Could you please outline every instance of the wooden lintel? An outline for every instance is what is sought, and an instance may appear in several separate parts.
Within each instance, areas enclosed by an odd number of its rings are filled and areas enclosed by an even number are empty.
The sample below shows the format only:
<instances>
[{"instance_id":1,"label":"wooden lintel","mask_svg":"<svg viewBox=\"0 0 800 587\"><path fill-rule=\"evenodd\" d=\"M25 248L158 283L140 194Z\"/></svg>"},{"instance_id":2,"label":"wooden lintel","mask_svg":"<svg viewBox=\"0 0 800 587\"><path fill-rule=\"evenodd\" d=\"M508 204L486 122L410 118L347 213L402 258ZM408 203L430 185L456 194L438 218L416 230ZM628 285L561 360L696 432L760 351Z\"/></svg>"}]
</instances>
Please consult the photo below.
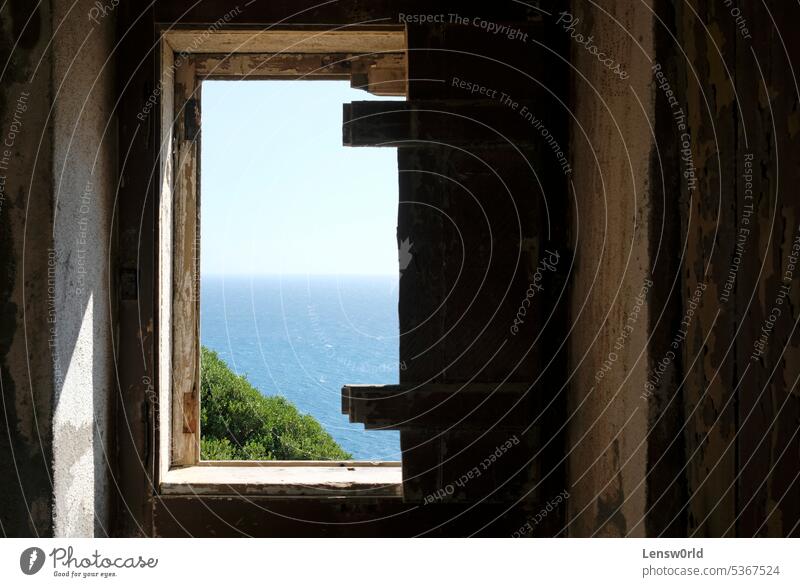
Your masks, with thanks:
<instances>
[{"instance_id":1,"label":"wooden lintel","mask_svg":"<svg viewBox=\"0 0 800 587\"><path fill-rule=\"evenodd\" d=\"M196 75L202 79L351 79L356 72L360 77L369 74L375 79L370 83L377 88L385 87L387 92L394 87L389 83L379 83L378 75L392 75L401 79L404 89L405 83L405 53L371 53L367 54L349 53L293 53L227 54L204 54L194 56Z\"/></svg>"},{"instance_id":2,"label":"wooden lintel","mask_svg":"<svg viewBox=\"0 0 800 587\"><path fill-rule=\"evenodd\" d=\"M164 35L167 41L176 53L187 54L220 53L224 54L247 53L278 53L282 52L303 53L332 53L401 52L405 50L405 36L403 30L396 26L378 28L373 26L371 30L358 29L327 30L285 29L268 28L224 30L209 34L207 28L171 30Z\"/></svg>"}]
</instances>

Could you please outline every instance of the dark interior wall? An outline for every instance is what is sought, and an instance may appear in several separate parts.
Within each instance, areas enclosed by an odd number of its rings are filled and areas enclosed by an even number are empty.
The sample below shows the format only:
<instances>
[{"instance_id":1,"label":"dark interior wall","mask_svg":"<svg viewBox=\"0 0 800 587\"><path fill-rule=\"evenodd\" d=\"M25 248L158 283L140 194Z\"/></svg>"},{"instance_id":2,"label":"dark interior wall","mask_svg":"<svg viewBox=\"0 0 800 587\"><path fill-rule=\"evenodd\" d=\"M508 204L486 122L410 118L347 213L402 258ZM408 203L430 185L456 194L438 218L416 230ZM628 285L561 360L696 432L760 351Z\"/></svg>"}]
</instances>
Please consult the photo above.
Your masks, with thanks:
<instances>
[{"instance_id":1,"label":"dark interior wall","mask_svg":"<svg viewBox=\"0 0 800 587\"><path fill-rule=\"evenodd\" d=\"M571 146L580 219L574 226L580 232L573 283L573 319L584 327L573 336L571 362L577 369L570 396L570 478L576 482L568 513L573 535L782 536L798 532L798 481L797 300L796 246L798 234L797 206L798 92L796 64L800 52L787 24L797 20L797 7L788 3L721 2L694 4L659 1L639 5L612 1L596 3L574 1L572 34L592 35L593 44L621 59L630 75L623 85L578 42L572 46L573 81L572 100L579 123L574 127ZM641 293L647 304L625 339L617 337ZM620 171L630 164L637 168L629 182ZM638 262L647 270L631 283ZM645 291L641 284L646 276L653 284Z\"/></svg>"},{"instance_id":2,"label":"dark interior wall","mask_svg":"<svg viewBox=\"0 0 800 587\"><path fill-rule=\"evenodd\" d=\"M798 472L800 405L797 325L800 275L792 266L800 228L795 190L798 180L798 87L796 70L800 47L790 25L800 17L797 5L785 2L713 4L694 7L662 2L664 33L658 52L687 115L692 161L696 169L697 188L692 190L686 180L673 185L681 201L681 238L687 250L682 273L682 303L684 315L699 296L700 300L683 352L683 384L685 465L679 472L686 477L689 496L685 510L688 533L703 536L783 536L797 531L800 503ZM674 159L667 175L682 177L688 162Z\"/></svg>"},{"instance_id":3,"label":"dark interior wall","mask_svg":"<svg viewBox=\"0 0 800 587\"><path fill-rule=\"evenodd\" d=\"M790 24L800 20L800 6L773 1L763 11L750 4L742 7L742 14L753 29L753 41L738 34L736 43L737 75L736 88L743 101L744 120L737 130L738 165L750 150L754 155L753 168L754 182L761 187L752 202L747 195L748 181L739 167L737 177L737 211L743 214L751 202L756 206L758 221L753 222L752 242L754 252L740 270L744 279L737 289L737 310L744 315L742 344L737 347L738 374L744 375L745 366L760 367L742 388L742 397L737 406L740 440L737 446L737 458L741 475L735 487L739 516L735 525L738 535L781 536L800 532L800 479L797 472L800 459L800 333L797 328L800 317L800 274L796 266L800 244L800 198L796 195L800 181L800 93L797 72L800 43ZM779 318L767 340L761 339L772 314ZM767 349L757 346L762 355L755 359L756 341L765 342ZM745 128L752 146L744 143Z\"/></svg>"},{"instance_id":4,"label":"dark interior wall","mask_svg":"<svg viewBox=\"0 0 800 587\"><path fill-rule=\"evenodd\" d=\"M652 277L653 285L649 301L652 310L649 323L651 352L648 362L649 377L672 349L676 328L683 318L684 310L682 291L684 287L682 261L688 253L681 222L685 217L686 199L680 196L684 179L679 172L681 133L676 126L673 111L674 104L663 90L656 87L653 91L653 107L652 122L655 139L650 155L649 177L656 202L650 221L659 228L650 232L649 251L653 265ZM663 383L657 387L647 389L652 395L647 415L649 436L647 458L646 506L649 512L645 522L647 536L685 536L687 532L687 514L685 506L688 500L684 415L684 354L678 353L661 376ZM679 61L675 56L674 30L670 26L674 2L655 2L653 6L654 61L649 67L654 86L662 79L654 75L654 68L663 73L665 79L674 80Z\"/></svg>"},{"instance_id":5,"label":"dark interior wall","mask_svg":"<svg viewBox=\"0 0 800 587\"><path fill-rule=\"evenodd\" d=\"M564 441L565 367L564 320L569 295L566 281L572 248L568 228L568 178L552 145L568 146L567 72L564 66L565 43L554 32L544 11L499 16L484 8L476 10L482 21L510 24L513 35L491 35L475 26L471 11L458 7L459 20L433 26L408 26L410 101L427 100L458 109L455 115L441 115L438 125L460 128L462 133L431 133L431 142L399 150L401 204L398 217L398 243L408 238L420 252L400 281L400 354L407 368L401 372L401 384L418 385L430 381L444 383L523 383L526 389L512 410L520 425L515 429L501 406L490 398L455 429L401 431L406 476L418 475L414 483L404 483L406 501L427 494L474 467L479 458L513 436L521 442L487 477L460 491L462 499L478 496L511 503L518 499L532 504L545 503L565 490ZM466 138L485 125L491 128L492 140L477 141ZM563 508L548 516L548 524L562 529ZM472 87L486 88L477 109ZM547 4L549 15L558 3Z\"/></svg>"},{"instance_id":6,"label":"dark interior wall","mask_svg":"<svg viewBox=\"0 0 800 587\"><path fill-rule=\"evenodd\" d=\"M0 318L0 394L2 398L0 428L0 535L22 537L52 535L52 402L55 379L54 365L59 360L51 347L55 299L55 290L52 224L52 131L48 118L52 93L50 56L47 51L51 28L51 3L47 1L33 4L22 0L5 2L0 10L0 195L0 297L3 303Z\"/></svg>"},{"instance_id":7,"label":"dark interior wall","mask_svg":"<svg viewBox=\"0 0 800 587\"><path fill-rule=\"evenodd\" d=\"M154 383L156 376L156 338L154 314L156 306L155 244L157 240L155 221L159 178L157 159L159 146L158 109L146 108L147 102L158 86L156 37L152 6L137 7L125 2L119 6L118 20L117 79L119 134L119 200L118 214L120 294L118 304L118 377L119 393L116 403L116 439L117 447L115 497L117 516L113 534L120 536L152 536L152 503L154 491L156 399Z\"/></svg>"}]
</instances>

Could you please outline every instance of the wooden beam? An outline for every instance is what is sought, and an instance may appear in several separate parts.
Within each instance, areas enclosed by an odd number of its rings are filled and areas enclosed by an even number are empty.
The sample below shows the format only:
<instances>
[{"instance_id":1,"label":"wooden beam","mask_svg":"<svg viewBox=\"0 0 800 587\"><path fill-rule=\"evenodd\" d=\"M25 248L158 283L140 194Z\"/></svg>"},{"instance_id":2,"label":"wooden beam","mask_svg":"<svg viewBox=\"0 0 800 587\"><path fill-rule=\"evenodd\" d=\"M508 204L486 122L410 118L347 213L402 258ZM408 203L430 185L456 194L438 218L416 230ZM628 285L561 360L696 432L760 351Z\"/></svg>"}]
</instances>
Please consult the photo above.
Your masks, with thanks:
<instances>
[{"instance_id":1,"label":"wooden beam","mask_svg":"<svg viewBox=\"0 0 800 587\"><path fill-rule=\"evenodd\" d=\"M250 80L269 79L350 79L352 87L364 90L376 95L393 95L405 96L407 79L405 53L378 53L365 55L354 53L280 53L258 54L215 54L198 55L194 58L196 75L202 79L246 79Z\"/></svg>"},{"instance_id":2,"label":"wooden beam","mask_svg":"<svg viewBox=\"0 0 800 587\"><path fill-rule=\"evenodd\" d=\"M441 430L456 426L460 429L486 429L487 423L498 428L516 428L530 425L543 408L539 393L528 384L512 383L471 383L467 384L388 385L345 385L342 389L342 413L348 415L351 422L364 424L366 428Z\"/></svg>"},{"instance_id":3,"label":"wooden beam","mask_svg":"<svg viewBox=\"0 0 800 587\"><path fill-rule=\"evenodd\" d=\"M154 9L157 22L166 23L172 26L187 24L213 23L228 15L226 23L241 26L260 24L279 24L283 26L345 26L360 22L404 24L405 15L422 14L457 13L463 17L480 17L497 21L515 21L542 22L547 12L551 14L561 9L561 0L539 0L535 3L521 2L476 3L459 0L448 0L433 4L428 0L392 0L381 2L370 0L351 0L347 2L320 2L316 0L271 0L267 2L242 3L238 9L231 10L231 3L218 0L156 0Z\"/></svg>"},{"instance_id":4,"label":"wooden beam","mask_svg":"<svg viewBox=\"0 0 800 587\"><path fill-rule=\"evenodd\" d=\"M505 106L496 101L427 100L425 101L401 102L361 101L344 104L343 115L343 145L354 147L410 147L436 142L454 146L487 145L527 148L535 145L540 147L546 143L531 121L526 117L528 112L536 121L548 116L549 108L543 111L532 102L520 103L516 109ZM559 144L566 146L566 137L559 137Z\"/></svg>"},{"instance_id":5,"label":"wooden beam","mask_svg":"<svg viewBox=\"0 0 800 587\"><path fill-rule=\"evenodd\" d=\"M378 30L303 30L299 29L291 30L262 29L214 31L212 35L208 29L189 29L175 30L165 33L164 37L176 53L198 54L207 53L233 54L240 53L346 53L363 54L405 52L405 32L397 27L391 27Z\"/></svg>"},{"instance_id":6,"label":"wooden beam","mask_svg":"<svg viewBox=\"0 0 800 587\"><path fill-rule=\"evenodd\" d=\"M383 96L406 96L408 81L406 53L401 53L380 55L380 59L373 59L366 57L356 60L353 64L351 79L351 87L364 90L374 95Z\"/></svg>"}]
</instances>

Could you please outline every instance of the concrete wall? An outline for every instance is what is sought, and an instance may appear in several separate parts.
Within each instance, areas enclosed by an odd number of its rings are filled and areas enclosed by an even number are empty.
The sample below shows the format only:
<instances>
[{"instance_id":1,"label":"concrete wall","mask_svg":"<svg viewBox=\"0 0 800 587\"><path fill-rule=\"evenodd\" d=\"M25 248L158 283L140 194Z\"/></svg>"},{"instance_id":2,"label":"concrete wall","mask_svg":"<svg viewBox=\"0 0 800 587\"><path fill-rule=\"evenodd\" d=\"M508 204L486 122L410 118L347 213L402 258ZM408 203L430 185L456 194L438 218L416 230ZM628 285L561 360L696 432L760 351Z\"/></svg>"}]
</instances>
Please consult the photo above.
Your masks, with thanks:
<instances>
[{"instance_id":1,"label":"concrete wall","mask_svg":"<svg viewBox=\"0 0 800 587\"><path fill-rule=\"evenodd\" d=\"M113 251L112 210L115 186L116 128L111 112L114 92L113 62L109 56L114 37L113 13L95 23L88 18L94 3L87 0L74 3L60 0L31 6L20 1L5 4L1 21L9 45L2 47L3 62L10 57L10 66L5 69L0 99L3 139L11 153L8 169L0 170L5 180L0 218L2 225L0 261L5 302L0 353L4 418L0 422L0 475L4 480L0 494L0 518L4 535L105 536L110 520L110 488L107 464L110 454L110 408L115 388L113 376Z\"/></svg>"},{"instance_id":2,"label":"concrete wall","mask_svg":"<svg viewBox=\"0 0 800 587\"><path fill-rule=\"evenodd\" d=\"M52 19L61 24L54 41L53 81L55 89L53 119L54 137L53 156L55 212L53 225L59 260L56 276L59 326L58 351L64 365L63 378L56 381L53 418L55 500L54 505L55 535L61 536L107 535L109 522L109 464L114 455L109 452L109 426L111 398L114 391L112 344L114 321L110 291L115 262L110 253L113 249L112 210L116 185L116 124L112 111L114 100L114 64L111 52L115 36L113 12L104 16L96 11L95 3L90 0L76 2L56 0Z\"/></svg>"}]
</instances>

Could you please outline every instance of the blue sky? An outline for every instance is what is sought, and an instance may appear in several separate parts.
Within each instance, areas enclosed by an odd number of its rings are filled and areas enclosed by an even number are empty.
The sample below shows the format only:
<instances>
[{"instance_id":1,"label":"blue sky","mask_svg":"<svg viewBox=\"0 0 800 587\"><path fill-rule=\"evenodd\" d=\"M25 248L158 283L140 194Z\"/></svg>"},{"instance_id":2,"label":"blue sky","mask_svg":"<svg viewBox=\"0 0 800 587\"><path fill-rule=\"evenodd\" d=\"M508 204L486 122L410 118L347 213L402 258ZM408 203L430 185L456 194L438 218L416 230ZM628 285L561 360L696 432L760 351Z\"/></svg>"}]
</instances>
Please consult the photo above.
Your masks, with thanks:
<instances>
[{"instance_id":1,"label":"blue sky","mask_svg":"<svg viewBox=\"0 0 800 587\"><path fill-rule=\"evenodd\" d=\"M346 148L342 146L342 103L376 98L364 91L351 89L347 81L205 81L202 88L201 217L201 273L208 275L286 275L290 274L377 275L397 275L396 227L398 194L396 149L384 148Z\"/></svg>"}]
</instances>

